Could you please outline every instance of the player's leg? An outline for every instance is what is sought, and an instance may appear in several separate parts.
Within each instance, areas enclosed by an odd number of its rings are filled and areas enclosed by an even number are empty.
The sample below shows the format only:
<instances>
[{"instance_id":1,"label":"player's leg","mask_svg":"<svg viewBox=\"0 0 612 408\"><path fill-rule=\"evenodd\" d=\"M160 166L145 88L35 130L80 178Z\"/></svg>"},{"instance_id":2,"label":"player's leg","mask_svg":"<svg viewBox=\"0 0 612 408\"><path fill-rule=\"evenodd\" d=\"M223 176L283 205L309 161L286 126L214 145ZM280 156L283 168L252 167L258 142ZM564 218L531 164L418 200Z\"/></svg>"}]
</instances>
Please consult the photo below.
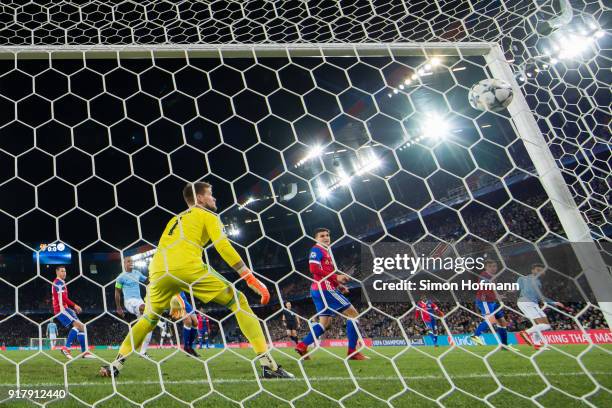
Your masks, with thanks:
<instances>
[{"instance_id":1,"label":"player's leg","mask_svg":"<svg viewBox=\"0 0 612 408\"><path fill-rule=\"evenodd\" d=\"M204 331L199 329L198 330L198 347L199 349L203 349L204 339Z\"/></svg>"},{"instance_id":2,"label":"player's leg","mask_svg":"<svg viewBox=\"0 0 612 408\"><path fill-rule=\"evenodd\" d=\"M182 323L183 327L182 332L182 337L183 349L190 354L193 323L192 321L191 314L193 312L193 308L186 294L183 291L176 295L172 301L175 304L180 305L178 311L175 313L181 313L174 316L173 317ZM172 311L172 309L171 314L175 312ZM171 305L172 308L175 307Z\"/></svg>"},{"instance_id":3,"label":"player's leg","mask_svg":"<svg viewBox=\"0 0 612 408\"><path fill-rule=\"evenodd\" d=\"M197 279L192 280L193 284L191 286L194 296L206 303L213 302L224 306L230 309L235 314L238 325L241 331L245 336L253 348L263 369L263 376L269 378L293 378L294 376L283 369L276 363L271 355L268 351L268 347L265 336L260 323L253 311L252 311L245 295L241 292L234 289L229 282L219 275L212 267L208 266L199 270Z\"/></svg>"},{"instance_id":4,"label":"player's leg","mask_svg":"<svg viewBox=\"0 0 612 408\"><path fill-rule=\"evenodd\" d=\"M547 345L546 337L544 336L543 332L551 329L551 325L543 311L538 307L538 312L541 313L540 317L534 318L534 325L530 329L535 336L538 340L537 348Z\"/></svg>"},{"instance_id":5,"label":"player's leg","mask_svg":"<svg viewBox=\"0 0 612 408\"><path fill-rule=\"evenodd\" d=\"M542 334L543 331L550 330L551 327L547 318L543 310L539 306L538 304L531 302L518 302L518 307L526 318L533 322L532 327L520 333L521 337L529 344L531 344L536 348L540 348L545 338Z\"/></svg>"},{"instance_id":6,"label":"player's leg","mask_svg":"<svg viewBox=\"0 0 612 408\"><path fill-rule=\"evenodd\" d=\"M327 307L322 291L315 289L311 289L311 297L315 306L315 308L319 317L319 321L311 326L308 333L296 346L295 351L306 359L310 358L307 356L308 348L316 339L320 338L330 325L333 315L333 311Z\"/></svg>"},{"instance_id":7,"label":"player's leg","mask_svg":"<svg viewBox=\"0 0 612 408\"><path fill-rule=\"evenodd\" d=\"M436 321L432 316L432 320L426 323L426 325L428 329L428 333L434 345L434 347L438 347L437 341L436 328Z\"/></svg>"},{"instance_id":8,"label":"player's leg","mask_svg":"<svg viewBox=\"0 0 612 408\"><path fill-rule=\"evenodd\" d=\"M341 308L337 309L346 317L347 317L346 328L348 343L348 349L347 354L351 360L366 360L370 358L366 356L357 351L357 345L360 337L358 325L358 312L349 302L349 306L345 308ZM344 297L340 293L335 294ZM349 301L345 297L345 301Z\"/></svg>"},{"instance_id":9,"label":"player's leg","mask_svg":"<svg viewBox=\"0 0 612 408\"><path fill-rule=\"evenodd\" d=\"M77 337L81 349L82 357L87 359L91 358L95 358L87 349L87 340L85 332L85 326L81 321L77 319L77 320L73 321L73 329L75 328L78 330Z\"/></svg>"},{"instance_id":10,"label":"player's leg","mask_svg":"<svg viewBox=\"0 0 612 408\"><path fill-rule=\"evenodd\" d=\"M153 331L150 331L145 337L143 341L142 345L140 349L140 354L143 355L147 355L146 351L148 347L152 337ZM145 304L142 300L138 305L137 312L138 310L138 315L136 315L140 318L144 313L145 308Z\"/></svg>"},{"instance_id":11,"label":"player's leg","mask_svg":"<svg viewBox=\"0 0 612 408\"><path fill-rule=\"evenodd\" d=\"M192 327L190 339L190 346L193 350L194 343L197 338L198 331L197 327L198 321L197 323L197 318L195 314L195 312L194 312L190 315L192 322Z\"/></svg>"},{"instance_id":12,"label":"player's leg","mask_svg":"<svg viewBox=\"0 0 612 408\"><path fill-rule=\"evenodd\" d=\"M292 341L296 344L299 342L297 335L297 330L294 329L290 331L290 337Z\"/></svg>"},{"instance_id":13,"label":"player's leg","mask_svg":"<svg viewBox=\"0 0 612 408\"><path fill-rule=\"evenodd\" d=\"M162 312L169 307L172 296L180 291L180 282L171 275L164 272L151 275L151 283L148 288L147 294L145 300L145 310L142 316L130 330L121 345L115 360L108 366L102 366L99 372L101 376L117 376L124 365L126 359L132 352L136 352L141 346L145 338L156 326Z\"/></svg>"},{"instance_id":14,"label":"player's leg","mask_svg":"<svg viewBox=\"0 0 612 408\"><path fill-rule=\"evenodd\" d=\"M480 310L483 320L479 324L471 337L471 339L475 344L480 345L484 345L484 341L480 336L491 328L492 328L496 320L492 313L494 309L490 308L491 304L490 302L482 301L476 301L476 307Z\"/></svg>"},{"instance_id":15,"label":"player's leg","mask_svg":"<svg viewBox=\"0 0 612 408\"><path fill-rule=\"evenodd\" d=\"M75 316L67 311L71 309L63 309L56 317L60 324L65 327L69 330L66 341L65 345L60 348L61 352L67 359L71 360L72 358L70 347L71 347L73 342L77 339L78 329L71 326L73 322L76 318L76 314Z\"/></svg>"}]
</instances>

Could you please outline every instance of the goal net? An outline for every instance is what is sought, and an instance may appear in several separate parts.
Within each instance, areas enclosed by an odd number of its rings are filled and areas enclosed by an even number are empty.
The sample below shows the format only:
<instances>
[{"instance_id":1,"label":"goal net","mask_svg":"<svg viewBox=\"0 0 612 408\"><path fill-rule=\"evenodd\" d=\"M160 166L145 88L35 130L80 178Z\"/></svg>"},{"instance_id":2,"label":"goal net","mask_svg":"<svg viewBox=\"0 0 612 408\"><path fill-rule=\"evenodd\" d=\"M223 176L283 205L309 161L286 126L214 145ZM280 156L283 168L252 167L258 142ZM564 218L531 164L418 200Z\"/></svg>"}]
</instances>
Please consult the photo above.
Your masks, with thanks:
<instances>
[{"instance_id":1,"label":"goal net","mask_svg":"<svg viewBox=\"0 0 612 408\"><path fill-rule=\"evenodd\" d=\"M34 350L38 349L42 350L46 349L46 350L58 348L65 346L66 342L66 338L30 338L30 342L29 345L30 349Z\"/></svg>"},{"instance_id":2,"label":"goal net","mask_svg":"<svg viewBox=\"0 0 612 408\"><path fill-rule=\"evenodd\" d=\"M609 36L603 3L576 1L195 1L125 1L10 2L0 6L0 296L0 404L13 403L8 390L64 388L68 393L56 406L405 406L412 404L436 406L609 406L612 401L610 222ZM231 286L245 294L260 322L274 357L296 380L261 380L259 365L232 312L185 293L201 323L193 344L200 357L194 358L181 349L183 325L162 314L145 357L129 357L119 378L96 378L99 367L112 362L137 319L138 307L131 308L117 279L127 266L145 274L168 221L185 210L182 187L197 180L211 183L225 233L244 261L271 292L271 302L264 306L210 244L203 248L204 258ZM350 321L340 312L332 312L332 323L310 348L309 361L294 352L294 340L315 333L324 313L312 303L311 251L317 227L329 229L331 266L347 277L342 296L322 303L351 302L359 317ZM50 293L58 265L66 265L68 297L77 303L91 359L79 359L79 340L73 340L71 361L45 338L45 327L52 318L60 327L56 347L65 346L71 329L56 314ZM494 112L475 110L467 97L473 85L487 78L503 80L514 89L509 108ZM529 310L514 284L541 263L540 292L547 302ZM353 321L365 361L349 360L346 348ZM473 285L494 268L487 280L499 285L491 300ZM50 402L30 395L24 398L35 404ZM543 330L521 334L541 323Z\"/></svg>"}]
</instances>

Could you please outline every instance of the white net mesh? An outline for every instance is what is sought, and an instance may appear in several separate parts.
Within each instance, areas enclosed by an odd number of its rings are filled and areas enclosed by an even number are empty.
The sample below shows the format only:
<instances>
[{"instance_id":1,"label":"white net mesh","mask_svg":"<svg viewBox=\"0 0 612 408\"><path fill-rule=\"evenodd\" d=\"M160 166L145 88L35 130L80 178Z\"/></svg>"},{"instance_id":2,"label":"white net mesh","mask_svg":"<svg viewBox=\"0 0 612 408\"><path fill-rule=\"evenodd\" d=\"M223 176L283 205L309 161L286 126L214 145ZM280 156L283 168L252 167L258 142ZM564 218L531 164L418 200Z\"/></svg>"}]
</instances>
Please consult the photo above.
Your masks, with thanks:
<instances>
[{"instance_id":1,"label":"white net mesh","mask_svg":"<svg viewBox=\"0 0 612 408\"><path fill-rule=\"evenodd\" d=\"M466 405L605 406L611 403L610 334L604 313L610 305L610 167L608 11L601 3L577 1L352 1L187 1L105 2L4 2L0 7L0 302L0 401L4 404L47 404L54 406L350 406ZM120 377L113 381L94 377L102 361L112 361L134 315L118 316L114 299L115 281L127 257L143 272L168 220L185 209L181 194L185 182L212 182L225 230L244 259L273 292L271 305L254 307L278 361L299 379L274 382L258 380L252 353L227 310L190 298L210 320L208 351L203 335L201 357L195 360L173 346L181 342L181 324L155 328L148 358L131 357ZM538 260L548 267L542 290L570 308L545 307L552 327L546 338L551 350L535 353L525 345L506 353L492 333L482 337L488 346L475 347L469 336L482 320L471 295L431 293L445 315L436 319L439 349L415 312L416 293L405 303L369 302L362 291L361 253L399 242L431 254L485 254L500 261L500 282L513 282ZM299 360L281 319L282 301L291 301L298 318L297 337L305 336L316 312L309 295L308 253L315 227L331 229L331 250L337 269L354 277L347 296L357 309L367 362L346 361L344 317L337 317L309 361ZM55 264L67 264L69 294L82 308L90 350L101 360L65 360L58 350L50 350L46 326L52 319L50 292ZM513 83L516 97L508 111L482 112L471 109L466 95L473 84L489 76ZM531 325L511 294L500 303L510 324L510 343L522 343L517 333ZM10 390L68 389L68 398L13 398ZM205 259L232 283L236 275L210 246ZM458 275L428 269L414 278L454 282ZM255 306L257 301L242 282L236 284Z\"/></svg>"}]
</instances>

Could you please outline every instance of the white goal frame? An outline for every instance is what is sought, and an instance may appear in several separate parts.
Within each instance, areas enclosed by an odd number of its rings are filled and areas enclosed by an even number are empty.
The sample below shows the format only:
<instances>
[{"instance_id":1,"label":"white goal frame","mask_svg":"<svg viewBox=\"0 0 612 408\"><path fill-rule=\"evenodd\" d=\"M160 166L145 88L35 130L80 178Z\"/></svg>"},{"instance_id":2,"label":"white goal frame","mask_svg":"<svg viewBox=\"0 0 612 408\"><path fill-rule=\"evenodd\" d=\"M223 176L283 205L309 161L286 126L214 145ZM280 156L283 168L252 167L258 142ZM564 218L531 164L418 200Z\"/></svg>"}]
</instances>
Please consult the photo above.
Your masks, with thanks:
<instances>
[{"instance_id":1,"label":"white goal frame","mask_svg":"<svg viewBox=\"0 0 612 408\"><path fill-rule=\"evenodd\" d=\"M51 341L55 341L55 348L60 347L65 345L68 338L60 337L53 339L46 337L41 338L37 337L31 337L30 339L29 346L31 350L45 350L47 347L51 348Z\"/></svg>"},{"instance_id":2,"label":"white goal frame","mask_svg":"<svg viewBox=\"0 0 612 408\"><path fill-rule=\"evenodd\" d=\"M221 57L219 58L290 56L294 57L313 56L325 57L340 56L368 56L413 55L427 56L444 55L483 56L493 77L508 81L514 88L514 99L508 108L518 136L522 140L545 190L551 202L590 286L609 327L612 327L612 302L606 300L612 295L612 275L592 238L591 233L567 186L544 137L541 132L499 44L494 42L424 42L406 43L370 43L276 44L146 45L139 46L129 45L55 46L16 46L0 47L0 58L35 59L57 58L62 59L91 58L142 58L154 56L158 58Z\"/></svg>"}]
</instances>

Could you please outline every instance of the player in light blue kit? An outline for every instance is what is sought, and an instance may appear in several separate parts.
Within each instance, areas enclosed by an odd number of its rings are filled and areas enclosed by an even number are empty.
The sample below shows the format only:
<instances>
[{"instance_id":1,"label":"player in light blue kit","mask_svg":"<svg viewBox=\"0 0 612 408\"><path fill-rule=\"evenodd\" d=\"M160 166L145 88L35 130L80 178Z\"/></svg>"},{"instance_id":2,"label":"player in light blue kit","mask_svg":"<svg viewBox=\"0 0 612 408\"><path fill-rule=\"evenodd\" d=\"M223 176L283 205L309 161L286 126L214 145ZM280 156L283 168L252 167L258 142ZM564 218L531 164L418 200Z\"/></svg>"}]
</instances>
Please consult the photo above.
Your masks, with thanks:
<instances>
[{"instance_id":1,"label":"player in light blue kit","mask_svg":"<svg viewBox=\"0 0 612 408\"><path fill-rule=\"evenodd\" d=\"M148 278L139 271L133 269L133 262L131 258L125 257L123 265L125 270L116 278L115 291L115 295L116 311L119 316L124 317L125 313L121 305L121 295L123 292L125 310L139 318L143 315L145 304L142 298L140 288L141 284L148 284ZM145 338L141 347L140 354L144 356L152 336L152 332L149 332Z\"/></svg>"},{"instance_id":2,"label":"player in light blue kit","mask_svg":"<svg viewBox=\"0 0 612 408\"><path fill-rule=\"evenodd\" d=\"M50 340L50 346L52 350L56 348L55 347L57 337L58 329L56 324L52 321L50 321L47 326L46 331L47 338L51 339Z\"/></svg>"},{"instance_id":3,"label":"player in light blue kit","mask_svg":"<svg viewBox=\"0 0 612 408\"><path fill-rule=\"evenodd\" d=\"M544 275L545 271L545 264L537 263L531 266L530 271L530 275L522 276L517 280L519 287L520 293L517 304L524 316L533 322L533 326L525 331L521 331L519 334L526 343L532 345L537 349L541 348L545 339L541 332L552 329L545 313L540 307L540 302L556 306L563 309L569 310L561 303L546 297L542 294L540 277Z\"/></svg>"}]
</instances>

